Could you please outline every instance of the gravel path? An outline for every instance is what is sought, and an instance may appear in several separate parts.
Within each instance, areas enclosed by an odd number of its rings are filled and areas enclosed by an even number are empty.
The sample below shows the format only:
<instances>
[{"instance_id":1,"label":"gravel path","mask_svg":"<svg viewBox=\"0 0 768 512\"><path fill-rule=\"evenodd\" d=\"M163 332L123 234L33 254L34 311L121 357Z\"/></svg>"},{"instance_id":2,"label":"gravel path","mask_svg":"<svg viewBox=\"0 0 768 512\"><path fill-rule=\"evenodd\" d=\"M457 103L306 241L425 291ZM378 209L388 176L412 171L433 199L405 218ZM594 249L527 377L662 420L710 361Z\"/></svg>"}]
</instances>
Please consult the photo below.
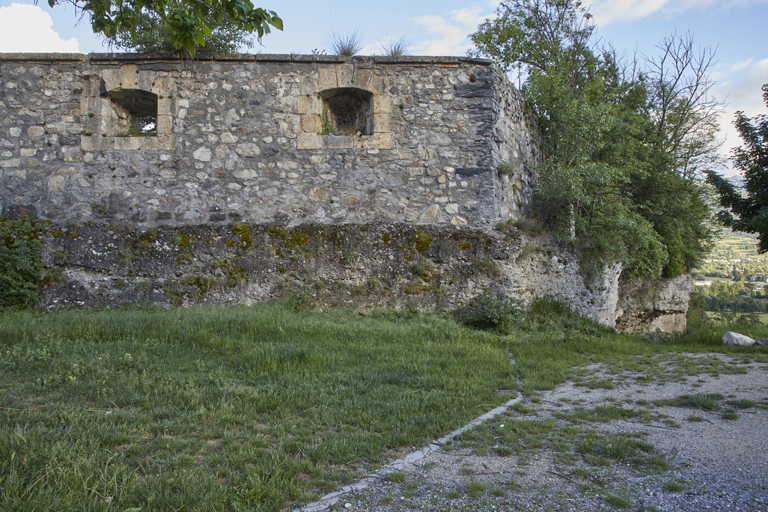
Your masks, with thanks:
<instances>
[{"instance_id":1,"label":"gravel path","mask_svg":"<svg viewBox=\"0 0 768 512\"><path fill-rule=\"evenodd\" d=\"M430 451L418 460L400 466L399 471L382 478L370 478L372 485L344 496L330 509L360 511L424 510L437 511L514 510L527 511L552 510L573 511L618 510L652 511L726 510L739 511L768 511L768 364L720 355L677 354L631 362L618 370L597 365L588 368L579 382L570 382L522 402L505 413L489 421L440 450ZM655 453L639 452L646 464L626 460L592 457L584 439L591 439L611 453L611 440L637 440L654 445ZM504 445L505 433L516 425L548 425L552 427L537 440L536 435L520 436L519 443ZM702 405L716 408L708 410L678 403L681 396L705 397L714 394L721 395ZM600 415L618 411L635 416L600 422ZM668 469L653 466L660 456L669 464ZM563 434L573 437L573 444L561 443ZM579 414L587 419L574 420Z\"/></svg>"}]
</instances>

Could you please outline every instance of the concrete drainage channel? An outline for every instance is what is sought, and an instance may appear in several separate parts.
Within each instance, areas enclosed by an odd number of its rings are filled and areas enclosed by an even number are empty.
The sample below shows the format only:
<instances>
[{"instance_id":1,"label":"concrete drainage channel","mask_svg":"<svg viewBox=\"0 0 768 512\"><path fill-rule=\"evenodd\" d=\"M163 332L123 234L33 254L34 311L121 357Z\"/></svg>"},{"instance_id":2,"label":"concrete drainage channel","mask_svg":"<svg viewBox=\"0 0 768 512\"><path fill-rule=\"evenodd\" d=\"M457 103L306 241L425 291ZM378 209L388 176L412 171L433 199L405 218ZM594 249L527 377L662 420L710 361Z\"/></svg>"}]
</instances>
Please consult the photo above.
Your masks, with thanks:
<instances>
[{"instance_id":1,"label":"concrete drainage channel","mask_svg":"<svg viewBox=\"0 0 768 512\"><path fill-rule=\"evenodd\" d=\"M384 467L370 474L358 482L344 487L340 490L323 496L320 500L306 505L299 509L295 509L295 512L316 512L326 510L337 503L352 492L363 490L385 478L388 474L402 470L433 453L442 450L443 446L465 432L505 412L512 406L522 400L522 396L518 396L482 415L456 430L432 442L426 447L417 450L400 459L395 460ZM517 367L513 356L510 352L510 358L512 365ZM518 393L521 385L518 381Z\"/></svg>"}]
</instances>

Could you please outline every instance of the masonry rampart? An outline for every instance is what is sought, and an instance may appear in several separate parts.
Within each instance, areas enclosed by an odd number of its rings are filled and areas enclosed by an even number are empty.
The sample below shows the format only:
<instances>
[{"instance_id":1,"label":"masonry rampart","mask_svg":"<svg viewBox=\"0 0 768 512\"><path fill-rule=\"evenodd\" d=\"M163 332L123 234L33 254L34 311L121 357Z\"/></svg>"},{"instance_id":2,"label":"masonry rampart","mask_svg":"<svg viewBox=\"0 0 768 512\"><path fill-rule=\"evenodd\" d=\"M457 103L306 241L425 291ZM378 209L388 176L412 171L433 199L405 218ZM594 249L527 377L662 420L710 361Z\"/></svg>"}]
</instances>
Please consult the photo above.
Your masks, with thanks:
<instances>
[{"instance_id":1,"label":"masonry rampart","mask_svg":"<svg viewBox=\"0 0 768 512\"><path fill-rule=\"evenodd\" d=\"M1 216L11 218L27 216L59 222L93 222L140 227L173 226L244 222L267 224L400 222L488 227L501 220L518 217L528 204L538 152L520 94L489 60L452 57L351 57L291 55L215 55L183 62L156 55L116 54L0 54L0 167L4 183L0 190ZM500 176L497 169L502 160L512 162L515 172Z\"/></svg>"},{"instance_id":2,"label":"masonry rampart","mask_svg":"<svg viewBox=\"0 0 768 512\"><path fill-rule=\"evenodd\" d=\"M317 55L214 55L183 62L156 55L110 54L0 54L0 217L49 219L58 226L45 242L46 275L40 307L114 306L148 301L163 304L245 304L290 293L323 304L361 307L406 306L453 308L488 289L529 298L548 295L568 303L576 311L603 324L625 330L684 330L689 287L685 281L658 284L638 300L634 290L619 290L620 267L610 267L598 279L582 276L576 255L550 237L530 237L514 230L492 230L497 222L520 217L530 204L539 150L521 95L491 61L456 57L341 57Z\"/></svg>"}]
</instances>

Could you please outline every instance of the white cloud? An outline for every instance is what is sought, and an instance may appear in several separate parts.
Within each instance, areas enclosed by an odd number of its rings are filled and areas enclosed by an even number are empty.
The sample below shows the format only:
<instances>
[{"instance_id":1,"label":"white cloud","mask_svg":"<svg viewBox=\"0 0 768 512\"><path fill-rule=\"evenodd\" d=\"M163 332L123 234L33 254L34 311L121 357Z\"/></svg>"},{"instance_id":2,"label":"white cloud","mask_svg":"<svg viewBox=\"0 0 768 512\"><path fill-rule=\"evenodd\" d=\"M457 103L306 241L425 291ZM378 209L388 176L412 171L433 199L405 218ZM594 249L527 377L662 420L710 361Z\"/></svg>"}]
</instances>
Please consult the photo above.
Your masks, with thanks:
<instances>
[{"instance_id":1,"label":"white cloud","mask_svg":"<svg viewBox=\"0 0 768 512\"><path fill-rule=\"evenodd\" d=\"M439 37L426 40L414 45L414 53L421 55L464 55L473 45L467 36L477 30L478 25L488 18L489 14L482 14L482 9L478 8L453 10L448 17L436 15L427 15L418 17L413 20L416 24L421 26L428 33Z\"/></svg>"},{"instance_id":2,"label":"white cloud","mask_svg":"<svg viewBox=\"0 0 768 512\"><path fill-rule=\"evenodd\" d=\"M720 152L730 159L732 148L740 146L742 142L733 124L736 111L743 111L746 116L752 118L759 114L766 114L766 107L763 101L761 88L763 84L768 83L768 59L757 61L751 59L731 64L724 64L719 66L712 75L719 81L713 92L717 98L724 101L728 104L720 118L721 134L725 136L726 141Z\"/></svg>"},{"instance_id":3,"label":"white cloud","mask_svg":"<svg viewBox=\"0 0 768 512\"><path fill-rule=\"evenodd\" d=\"M49 14L37 6L13 3L9 6L0 8L0 52L27 52L31 53L40 52L79 53L79 45L76 37L65 41L52 28L53 22Z\"/></svg>"},{"instance_id":4,"label":"white cloud","mask_svg":"<svg viewBox=\"0 0 768 512\"><path fill-rule=\"evenodd\" d=\"M667 18L673 17L691 9L710 9L714 8L727 9L739 5L761 2L765 0L625 0L597 0L590 6L590 12L594 15L597 25L603 27L611 23L636 21L657 14Z\"/></svg>"}]
</instances>

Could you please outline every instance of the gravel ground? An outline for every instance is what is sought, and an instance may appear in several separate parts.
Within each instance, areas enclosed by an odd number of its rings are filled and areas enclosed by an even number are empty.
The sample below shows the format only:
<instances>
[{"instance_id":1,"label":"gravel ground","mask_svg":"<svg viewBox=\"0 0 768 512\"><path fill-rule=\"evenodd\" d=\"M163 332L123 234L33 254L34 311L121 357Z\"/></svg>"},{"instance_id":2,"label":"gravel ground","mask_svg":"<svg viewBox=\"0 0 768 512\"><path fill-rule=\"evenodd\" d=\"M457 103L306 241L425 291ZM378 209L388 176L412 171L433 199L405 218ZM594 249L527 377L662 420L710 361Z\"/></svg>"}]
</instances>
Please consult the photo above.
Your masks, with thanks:
<instances>
[{"instance_id":1,"label":"gravel ground","mask_svg":"<svg viewBox=\"0 0 768 512\"><path fill-rule=\"evenodd\" d=\"M644 361L644 369L628 363L622 372L597 365L587 369L580 381L570 382L520 403L525 406L509 411L477 428L501 437L504 428L519 420L557 420L557 433L575 425L564 417L605 405L646 412L643 416L606 422L591 420L575 424L580 432L592 431L606 437L638 434L665 456L669 470L613 460L611 465L596 463L574 449L545 445L514 453L502 452L498 445L485 448L463 437L417 461L405 465L399 472L378 479L366 489L347 494L330 509L359 511L448 510L591 511L595 510L676 511L768 511L768 364L718 355L677 354ZM675 400L681 395L722 394L715 410L670 405L660 400ZM724 418L724 411L731 411L730 419Z\"/></svg>"}]
</instances>

